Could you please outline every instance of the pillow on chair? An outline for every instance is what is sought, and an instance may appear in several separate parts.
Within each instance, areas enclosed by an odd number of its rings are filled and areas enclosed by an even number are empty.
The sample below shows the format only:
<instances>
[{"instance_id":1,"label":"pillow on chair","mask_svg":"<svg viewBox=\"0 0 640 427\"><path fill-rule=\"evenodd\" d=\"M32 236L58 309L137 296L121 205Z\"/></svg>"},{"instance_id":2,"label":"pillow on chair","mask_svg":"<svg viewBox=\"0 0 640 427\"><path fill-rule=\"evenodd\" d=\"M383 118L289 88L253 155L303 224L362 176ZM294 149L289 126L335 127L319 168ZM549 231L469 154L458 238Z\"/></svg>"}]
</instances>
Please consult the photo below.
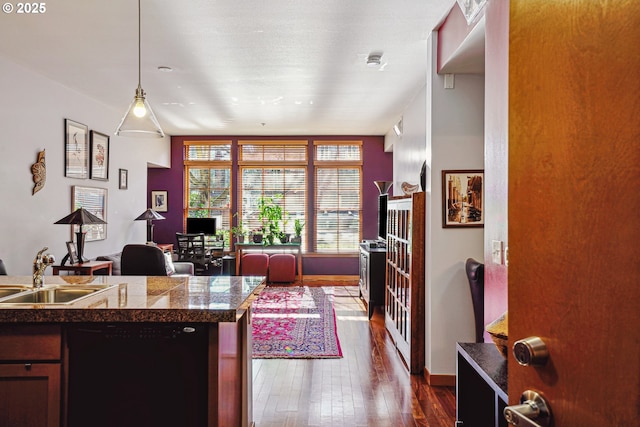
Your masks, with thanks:
<instances>
[{"instance_id":1,"label":"pillow on chair","mask_svg":"<svg viewBox=\"0 0 640 427\"><path fill-rule=\"evenodd\" d=\"M165 252L164 254L165 258L165 262L167 274L169 276L175 274L176 270L172 259L172 255L169 253Z\"/></svg>"}]
</instances>

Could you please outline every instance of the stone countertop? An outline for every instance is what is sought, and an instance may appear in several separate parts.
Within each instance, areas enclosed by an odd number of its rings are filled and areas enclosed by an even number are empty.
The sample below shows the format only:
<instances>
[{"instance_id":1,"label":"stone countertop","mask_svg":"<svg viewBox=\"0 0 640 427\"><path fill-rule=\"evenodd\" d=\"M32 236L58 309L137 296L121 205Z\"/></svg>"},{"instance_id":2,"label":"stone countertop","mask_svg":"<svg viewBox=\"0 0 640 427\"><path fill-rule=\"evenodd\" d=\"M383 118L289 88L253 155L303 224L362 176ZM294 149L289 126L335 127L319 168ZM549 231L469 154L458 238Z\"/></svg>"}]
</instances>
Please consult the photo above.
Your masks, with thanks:
<instances>
[{"instance_id":1,"label":"stone countertop","mask_svg":"<svg viewBox=\"0 0 640 427\"><path fill-rule=\"evenodd\" d=\"M0 304L0 322L10 323L39 322L53 323L76 322L190 322L197 323L234 322L242 315L264 287L264 277L256 276L196 276L174 277L126 276L45 276L45 288L62 285L69 286L80 285L89 287L93 285L114 285L105 290L68 304ZM0 286L15 285L31 285L32 276L0 276Z\"/></svg>"}]
</instances>

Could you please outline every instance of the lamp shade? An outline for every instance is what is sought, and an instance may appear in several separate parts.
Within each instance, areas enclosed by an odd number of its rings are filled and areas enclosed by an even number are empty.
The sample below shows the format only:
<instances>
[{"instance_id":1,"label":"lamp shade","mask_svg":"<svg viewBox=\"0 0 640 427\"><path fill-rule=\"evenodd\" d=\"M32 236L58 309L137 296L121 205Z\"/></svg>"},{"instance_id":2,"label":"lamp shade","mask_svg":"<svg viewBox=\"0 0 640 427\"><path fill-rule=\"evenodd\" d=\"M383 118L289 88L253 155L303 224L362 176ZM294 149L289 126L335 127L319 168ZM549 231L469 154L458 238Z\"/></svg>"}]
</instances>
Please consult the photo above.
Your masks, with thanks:
<instances>
[{"instance_id":1,"label":"lamp shade","mask_svg":"<svg viewBox=\"0 0 640 427\"><path fill-rule=\"evenodd\" d=\"M163 220L166 218L161 215L149 207L148 209L136 218L134 219L137 220Z\"/></svg>"},{"instance_id":2,"label":"lamp shade","mask_svg":"<svg viewBox=\"0 0 640 427\"><path fill-rule=\"evenodd\" d=\"M374 181L374 183L378 189L380 193L380 195L388 194L388 189L392 186L393 182L391 181Z\"/></svg>"},{"instance_id":3,"label":"lamp shade","mask_svg":"<svg viewBox=\"0 0 640 427\"><path fill-rule=\"evenodd\" d=\"M136 94L116 131L116 135L122 136L145 137L155 137L159 138L164 137L164 133L160 126L158 121L146 98L144 90L139 86L136 91Z\"/></svg>"},{"instance_id":4,"label":"lamp shade","mask_svg":"<svg viewBox=\"0 0 640 427\"><path fill-rule=\"evenodd\" d=\"M82 207L63 218L55 222L54 224L72 224L76 225L97 224L107 224L105 221L88 211Z\"/></svg>"}]
</instances>

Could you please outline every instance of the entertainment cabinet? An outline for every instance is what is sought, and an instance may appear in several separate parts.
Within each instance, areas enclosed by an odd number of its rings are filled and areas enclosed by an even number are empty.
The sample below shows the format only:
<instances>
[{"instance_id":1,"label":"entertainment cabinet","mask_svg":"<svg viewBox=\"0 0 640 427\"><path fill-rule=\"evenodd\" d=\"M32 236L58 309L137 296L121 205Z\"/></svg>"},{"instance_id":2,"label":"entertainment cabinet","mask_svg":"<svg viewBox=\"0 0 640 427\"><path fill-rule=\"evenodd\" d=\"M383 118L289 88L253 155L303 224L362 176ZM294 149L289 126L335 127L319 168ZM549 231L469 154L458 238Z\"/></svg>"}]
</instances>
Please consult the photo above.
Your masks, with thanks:
<instances>
[{"instance_id":1,"label":"entertainment cabinet","mask_svg":"<svg viewBox=\"0 0 640 427\"><path fill-rule=\"evenodd\" d=\"M366 241L360 244L360 251L359 266L360 270L359 281L359 292L360 298L367 304L368 318L371 319L375 306L384 306L385 298L385 262L386 248L382 247L378 247L378 244L370 241Z\"/></svg>"},{"instance_id":2,"label":"entertainment cabinet","mask_svg":"<svg viewBox=\"0 0 640 427\"><path fill-rule=\"evenodd\" d=\"M425 353L425 295L424 291L425 261L424 243L425 235L425 192L416 192L411 195L389 198L387 216L387 235L385 303L385 326L394 342L398 351L412 374L421 374L424 367Z\"/></svg>"}]
</instances>

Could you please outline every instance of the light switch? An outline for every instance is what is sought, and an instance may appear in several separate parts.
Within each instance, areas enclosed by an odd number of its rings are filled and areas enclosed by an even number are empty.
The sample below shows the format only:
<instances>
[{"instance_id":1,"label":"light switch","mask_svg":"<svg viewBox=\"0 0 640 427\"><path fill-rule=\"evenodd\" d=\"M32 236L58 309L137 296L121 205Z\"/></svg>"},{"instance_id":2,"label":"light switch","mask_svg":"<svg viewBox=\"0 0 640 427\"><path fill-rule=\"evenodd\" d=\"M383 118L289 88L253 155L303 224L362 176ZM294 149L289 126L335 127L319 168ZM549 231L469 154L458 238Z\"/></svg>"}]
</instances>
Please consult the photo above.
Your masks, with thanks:
<instances>
[{"instance_id":1,"label":"light switch","mask_svg":"<svg viewBox=\"0 0 640 427\"><path fill-rule=\"evenodd\" d=\"M496 240L492 240L492 263L502 265L503 263L503 242L501 241Z\"/></svg>"}]
</instances>

